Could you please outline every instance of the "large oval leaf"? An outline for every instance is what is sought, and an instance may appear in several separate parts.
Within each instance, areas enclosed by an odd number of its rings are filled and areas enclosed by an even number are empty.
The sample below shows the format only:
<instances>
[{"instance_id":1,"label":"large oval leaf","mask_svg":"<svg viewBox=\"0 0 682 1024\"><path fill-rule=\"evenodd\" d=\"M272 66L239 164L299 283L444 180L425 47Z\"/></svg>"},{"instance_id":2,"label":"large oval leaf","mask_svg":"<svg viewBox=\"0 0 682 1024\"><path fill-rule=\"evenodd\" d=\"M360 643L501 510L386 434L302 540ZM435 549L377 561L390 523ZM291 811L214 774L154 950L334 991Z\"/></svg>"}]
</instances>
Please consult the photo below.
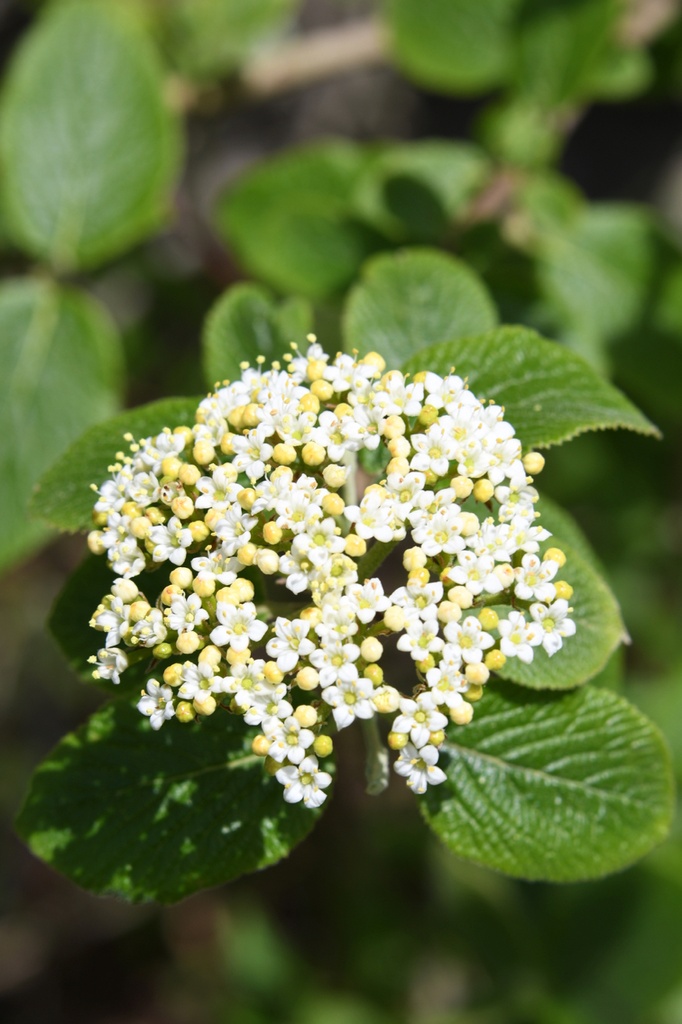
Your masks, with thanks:
<instances>
[{"instance_id":1,"label":"large oval leaf","mask_svg":"<svg viewBox=\"0 0 682 1024\"><path fill-rule=\"evenodd\" d=\"M265 774L262 759L250 754L248 733L241 718L220 712L199 724L184 725L172 721L156 734L136 709L122 701L107 705L76 732L66 736L35 772L28 796L17 822L18 830L36 855L89 891L119 896L132 901L174 902L202 888L217 885L278 861L311 830L318 815L300 805L285 804L280 784Z\"/></svg>"},{"instance_id":2,"label":"large oval leaf","mask_svg":"<svg viewBox=\"0 0 682 1024\"><path fill-rule=\"evenodd\" d=\"M400 67L417 82L428 87L458 94L482 90L503 82L510 65L511 43L509 24L518 0L436 0L388 0L387 13L395 57Z\"/></svg>"},{"instance_id":3,"label":"large oval leaf","mask_svg":"<svg viewBox=\"0 0 682 1024\"><path fill-rule=\"evenodd\" d=\"M478 337L463 338L426 349L406 362L402 369L413 373L425 368L446 375L454 365L460 375L467 378L478 398L493 399L505 407L506 416L526 448L546 447L561 443L587 431L621 427L652 436L660 436L657 428L619 391L607 382L582 358L561 346L543 339L532 330L521 327L503 327Z\"/></svg>"},{"instance_id":4,"label":"large oval leaf","mask_svg":"<svg viewBox=\"0 0 682 1024\"><path fill-rule=\"evenodd\" d=\"M3 198L12 232L20 246L64 269L94 265L120 252L155 229L169 209L170 188L177 164L178 144L176 125L162 98L162 73L153 50L117 4L78 3L54 6L28 34L9 75L2 111Z\"/></svg>"},{"instance_id":5,"label":"large oval leaf","mask_svg":"<svg viewBox=\"0 0 682 1024\"><path fill-rule=\"evenodd\" d=\"M355 183L367 159L366 153L350 143L328 142L299 148L267 161L249 171L221 200L218 210L218 228L247 270L279 290L321 299L348 285L372 247L365 228L351 219L349 203Z\"/></svg>"},{"instance_id":6,"label":"large oval leaf","mask_svg":"<svg viewBox=\"0 0 682 1024\"><path fill-rule=\"evenodd\" d=\"M128 432L139 438L159 433L163 428L192 424L200 398L176 398L161 400L123 413L89 430L73 444L57 462L40 478L31 505L33 513L59 529L73 531L89 528L94 501L91 484L100 484L109 476L108 468L119 451L128 445L123 436Z\"/></svg>"},{"instance_id":7,"label":"large oval leaf","mask_svg":"<svg viewBox=\"0 0 682 1024\"><path fill-rule=\"evenodd\" d=\"M416 351L443 341L488 330L498 322L495 307L482 281L465 264L446 254L433 249L415 248L376 257L367 264L362 279L350 293L344 313L344 342L346 350L358 349L362 354L373 349L386 358L389 368L397 368Z\"/></svg>"},{"instance_id":8,"label":"large oval leaf","mask_svg":"<svg viewBox=\"0 0 682 1024\"><path fill-rule=\"evenodd\" d=\"M209 386L224 378L235 379L241 375L240 363L245 360L253 362L258 355L264 356L268 364L291 352L290 343L294 341L305 347L305 335L313 327L313 313L309 304L305 299L291 298L277 305L268 290L256 284L237 284L224 293L212 307L205 322L202 340L202 352L205 376Z\"/></svg>"},{"instance_id":9,"label":"large oval leaf","mask_svg":"<svg viewBox=\"0 0 682 1024\"><path fill-rule=\"evenodd\" d=\"M607 690L588 687L565 695L527 694L503 685L487 692L469 725L449 729L442 761L448 780L430 789L420 803L425 819L451 850L464 858L521 878L569 881L597 877L628 865L665 838L673 811L671 770L665 745L656 727L629 703Z\"/></svg>"},{"instance_id":10,"label":"large oval leaf","mask_svg":"<svg viewBox=\"0 0 682 1024\"><path fill-rule=\"evenodd\" d=\"M45 281L27 279L6 282L0 289L0 356L3 368L0 377L0 470L3 482L3 497L0 506L0 566L24 554L44 534L44 527L29 520L27 507L33 486L38 477L85 428L112 413L118 404L122 359L120 343L110 319L101 305L81 292L63 289Z\"/></svg>"}]
</instances>

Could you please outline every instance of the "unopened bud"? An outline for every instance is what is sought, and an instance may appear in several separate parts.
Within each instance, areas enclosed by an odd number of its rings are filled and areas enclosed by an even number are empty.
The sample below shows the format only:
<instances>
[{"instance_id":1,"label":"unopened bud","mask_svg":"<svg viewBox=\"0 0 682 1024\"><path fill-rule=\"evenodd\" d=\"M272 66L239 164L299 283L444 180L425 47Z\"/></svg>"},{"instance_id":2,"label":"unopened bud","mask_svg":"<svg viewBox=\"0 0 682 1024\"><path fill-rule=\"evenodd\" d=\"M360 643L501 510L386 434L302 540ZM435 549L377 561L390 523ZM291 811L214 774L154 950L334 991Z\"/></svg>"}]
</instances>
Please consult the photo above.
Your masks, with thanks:
<instances>
[{"instance_id":1,"label":"unopened bud","mask_svg":"<svg viewBox=\"0 0 682 1024\"><path fill-rule=\"evenodd\" d=\"M371 663L379 661L383 653L383 647L380 641L374 637L367 637L362 643L360 647L361 657L366 661Z\"/></svg>"},{"instance_id":2,"label":"unopened bud","mask_svg":"<svg viewBox=\"0 0 682 1024\"><path fill-rule=\"evenodd\" d=\"M482 478L477 481L473 488L473 495L476 500L483 503L490 501L494 494L494 487L490 481L486 478Z\"/></svg>"},{"instance_id":3,"label":"unopened bud","mask_svg":"<svg viewBox=\"0 0 682 1024\"><path fill-rule=\"evenodd\" d=\"M450 712L450 717L453 722L458 725L466 725L473 719L473 706L469 703L463 700L460 705L451 709Z\"/></svg>"},{"instance_id":4,"label":"unopened bud","mask_svg":"<svg viewBox=\"0 0 682 1024\"><path fill-rule=\"evenodd\" d=\"M346 554L353 558L358 558L363 556L367 550L367 545L364 539L355 534L348 534L345 539L344 549Z\"/></svg>"},{"instance_id":5,"label":"unopened bud","mask_svg":"<svg viewBox=\"0 0 682 1024\"><path fill-rule=\"evenodd\" d=\"M171 584L186 590L192 585L193 579L193 574L190 568L184 567L177 567L170 572L169 577Z\"/></svg>"},{"instance_id":6,"label":"unopened bud","mask_svg":"<svg viewBox=\"0 0 682 1024\"><path fill-rule=\"evenodd\" d=\"M484 663L473 663L466 666L465 674L468 682L477 686L481 686L488 682L490 671Z\"/></svg>"},{"instance_id":7,"label":"unopened bud","mask_svg":"<svg viewBox=\"0 0 682 1024\"><path fill-rule=\"evenodd\" d=\"M305 691L311 691L317 688L319 684L319 674L316 669L309 667L305 667L297 672L295 680L299 688Z\"/></svg>"},{"instance_id":8,"label":"unopened bud","mask_svg":"<svg viewBox=\"0 0 682 1024\"><path fill-rule=\"evenodd\" d=\"M310 728L317 724L318 717L316 709L310 705L300 705L294 712L294 716L301 726L305 728Z\"/></svg>"},{"instance_id":9,"label":"unopened bud","mask_svg":"<svg viewBox=\"0 0 682 1024\"><path fill-rule=\"evenodd\" d=\"M488 630L495 629L498 625L499 621L499 617L493 608L482 608L478 615L479 621L484 630Z\"/></svg>"},{"instance_id":10,"label":"unopened bud","mask_svg":"<svg viewBox=\"0 0 682 1024\"><path fill-rule=\"evenodd\" d=\"M259 757L267 757L272 742L263 734L259 734L254 737L251 744L251 749L254 754Z\"/></svg>"},{"instance_id":11,"label":"unopened bud","mask_svg":"<svg viewBox=\"0 0 682 1024\"><path fill-rule=\"evenodd\" d=\"M203 696L196 696L193 701L193 706L196 712L204 716L210 716L215 712L217 705L215 698L210 694Z\"/></svg>"},{"instance_id":12,"label":"unopened bud","mask_svg":"<svg viewBox=\"0 0 682 1024\"><path fill-rule=\"evenodd\" d=\"M208 441L204 439L200 439L194 446L193 451L193 458L199 465L204 466L208 465L214 461L216 453L212 444Z\"/></svg>"},{"instance_id":13,"label":"unopened bud","mask_svg":"<svg viewBox=\"0 0 682 1024\"><path fill-rule=\"evenodd\" d=\"M384 623L389 630L393 632L399 632L404 628L406 619L405 613L402 607L395 605L388 608L384 614Z\"/></svg>"},{"instance_id":14,"label":"unopened bud","mask_svg":"<svg viewBox=\"0 0 682 1024\"><path fill-rule=\"evenodd\" d=\"M503 667L507 660L505 655L499 649L494 649L489 651L488 651L484 659L484 663L489 670L494 671L498 671Z\"/></svg>"},{"instance_id":15,"label":"unopened bud","mask_svg":"<svg viewBox=\"0 0 682 1024\"><path fill-rule=\"evenodd\" d=\"M318 757L327 757L333 752L333 742L332 737L325 734L323 734L316 737L313 743L313 750Z\"/></svg>"},{"instance_id":16,"label":"unopened bud","mask_svg":"<svg viewBox=\"0 0 682 1024\"><path fill-rule=\"evenodd\" d=\"M175 646L180 653L188 655L197 651L201 645L201 638L195 631L189 631L180 634L175 642Z\"/></svg>"},{"instance_id":17,"label":"unopened bud","mask_svg":"<svg viewBox=\"0 0 682 1024\"><path fill-rule=\"evenodd\" d=\"M309 442L303 446L301 455L303 462L308 466L314 467L322 464L326 458L326 451L324 447L314 442Z\"/></svg>"},{"instance_id":18,"label":"unopened bud","mask_svg":"<svg viewBox=\"0 0 682 1024\"><path fill-rule=\"evenodd\" d=\"M532 475L537 475L543 470L545 463L544 457L540 452L533 451L526 454L522 460L523 465L526 472Z\"/></svg>"},{"instance_id":19,"label":"unopened bud","mask_svg":"<svg viewBox=\"0 0 682 1024\"><path fill-rule=\"evenodd\" d=\"M217 668L221 661L222 657L220 649L213 645L207 645L200 653L198 657L199 663L210 665L213 669Z\"/></svg>"},{"instance_id":20,"label":"unopened bud","mask_svg":"<svg viewBox=\"0 0 682 1024\"><path fill-rule=\"evenodd\" d=\"M187 723L191 721L196 717L196 713L191 703L182 700L176 707L176 713L175 717L182 723Z\"/></svg>"},{"instance_id":21,"label":"unopened bud","mask_svg":"<svg viewBox=\"0 0 682 1024\"><path fill-rule=\"evenodd\" d=\"M398 751L404 748L407 744L409 740L409 734L405 733L399 733L391 731L388 735L387 742L390 749Z\"/></svg>"},{"instance_id":22,"label":"unopened bud","mask_svg":"<svg viewBox=\"0 0 682 1024\"><path fill-rule=\"evenodd\" d=\"M543 555L543 560L550 560L557 563L561 569L566 563L566 555L562 550L556 547L551 547L546 550Z\"/></svg>"}]
</instances>

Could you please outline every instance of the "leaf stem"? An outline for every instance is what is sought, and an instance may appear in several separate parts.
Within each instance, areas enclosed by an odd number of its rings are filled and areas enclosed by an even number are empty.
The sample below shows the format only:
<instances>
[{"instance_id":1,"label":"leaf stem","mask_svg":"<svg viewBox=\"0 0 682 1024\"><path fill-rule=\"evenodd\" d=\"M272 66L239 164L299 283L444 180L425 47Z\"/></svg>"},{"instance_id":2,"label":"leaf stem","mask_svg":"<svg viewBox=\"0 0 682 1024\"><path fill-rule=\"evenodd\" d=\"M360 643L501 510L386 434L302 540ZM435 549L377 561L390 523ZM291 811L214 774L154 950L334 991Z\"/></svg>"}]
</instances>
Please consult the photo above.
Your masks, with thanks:
<instances>
[{"instance_id":1,"label":"leaf stem","mask_svg":"<svg viewBox=\"0 0 682 1024\"><path fill-rule=\"evenodd\" d=\"M362 727L366 748L366 767L365 772L367 783L366 792L370 795L379 795L388 787L389 779L389 768L388 751L382 743L377 724L376 718L362 720Z\"/></svg>"}]
</instances>

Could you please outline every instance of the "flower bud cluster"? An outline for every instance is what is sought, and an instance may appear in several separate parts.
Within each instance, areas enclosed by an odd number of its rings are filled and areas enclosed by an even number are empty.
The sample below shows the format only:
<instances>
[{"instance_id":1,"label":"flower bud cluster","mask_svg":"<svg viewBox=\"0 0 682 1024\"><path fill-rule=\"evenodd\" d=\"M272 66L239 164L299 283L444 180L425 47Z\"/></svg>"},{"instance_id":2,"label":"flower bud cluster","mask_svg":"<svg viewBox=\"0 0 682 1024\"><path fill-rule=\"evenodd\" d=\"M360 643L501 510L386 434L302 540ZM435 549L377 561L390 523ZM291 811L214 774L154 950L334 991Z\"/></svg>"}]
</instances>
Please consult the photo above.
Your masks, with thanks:
<instances>
[{"instance_id":1,"label":"flower bud cluster","mask_svg":"<svg viewBox=\"0 0 682 1024\"><path fill-rule=\"evenodd\" d=\"M90 550L105 554L117 579L92 616L91 625L107 637L94 662L96 676L117 683L129 664L151 660L153 674L137 705L155 730L173 716L184 723L224 708L257 729L251 748L284 788L284 800L318 807L332 778L317 761L332 754L334 732L381 714L393 715L387 742L399 755L394 767L416 794L446 778L437 762L448 723L467 724L490 676L513 657L529 663L540 646L553 656L576 628L570 616L571 586L556 578L566 559L558 547L539 552L549 534L536 522L534 478L544 462L539 452L525 454L500 406L482 403L456 374L387 372L380 355L328 357L311 336L309 347L268 370L243 364L240 380L225 382L198 405L195 422L129 444L97 491ZM381 662L387 642L411 659L417 682L410 694L385 679ZM355 497L355 461L359 452L379 450L385 454L383 478ZM386 590L377 571L386 554L402 542L403 584ZM160 585L150 573L164 566L170 570Z\"/></svg>"}]
</instances>

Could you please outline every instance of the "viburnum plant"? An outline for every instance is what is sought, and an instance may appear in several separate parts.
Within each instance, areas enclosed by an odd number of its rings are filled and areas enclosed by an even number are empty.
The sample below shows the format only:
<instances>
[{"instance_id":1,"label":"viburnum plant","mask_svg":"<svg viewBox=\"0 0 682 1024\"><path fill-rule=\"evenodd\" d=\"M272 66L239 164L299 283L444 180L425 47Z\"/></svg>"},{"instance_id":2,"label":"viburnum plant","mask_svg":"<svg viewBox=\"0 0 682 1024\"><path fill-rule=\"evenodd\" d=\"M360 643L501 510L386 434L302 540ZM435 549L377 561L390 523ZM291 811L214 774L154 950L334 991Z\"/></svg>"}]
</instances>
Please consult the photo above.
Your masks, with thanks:
<instances>
[{"instance_id":1,"label":"viburnum plant","mask_svg":"<svg viewBox=\"0 0 682 1024\"><path fill-rule=\"evenodd\" d=\"M72 578L55 608L51 627L74 665L106 689L123 693L59 746L37 772L18 825L35 852L92 890L167 901L273 862L306 834L332 791L336 734L360 721L365 736L368 792L377 795L390 783L389 761L418 799L424 818L453 850L465 857L523 877L565 880L602 874L632 861L666 834L672 788L665 750L653 724L605 686L574 688L600 672L624 634L617 607L576 527L534 488L545 459L537 449L599 425L653 429L625 399L573 355L525 330L505 329L424 350L397 370L377 351L329 356L312 334L271 362L246 360L202 401L160 402L90 431L43 480L40 493L50 515L73 527L88 503L95 527L87 538L92 557ZM510 410L489 397L503 366ZM455 366L475 366L488 400ZM87 490L82 475L103 469ZM531 384L520 399L514 380ZM512 425L516 414L530 443Z\"/></svg>"},{"instance_id":2,"label":"viburnum plant","mask_svg":"<svg viewBox=\"0 0 682 1024\"><path fill-rule=\"evenodd\" d=\"M573 587L555 578L566 557L556 546L537 554L550 533L536 522L534 478L545 462L540 452L525 454L498 404L483 405L457 374L385 372L385 359L375 351L360 359L342 353L331 361L312 335L309 350L267 370L243 364L240 380L226 382L198 405L194 426L181 426L133 443L99 489L89 546L95 554L105 554L117 578L90 621L107 638L96 659L95 677L116 683L130 663L151 661L149 681L137 706L156 730L173 717L186 724L224 708L259 730L250 747L284 788L284 800L314 808L322 804L333 777L317 763L333 751L332 733L381 714L393 715L387 745L400 753L394 767L417 795L447 778L437 763L448 722L467 724L491 674L512 657L529 664L538 645L554 656L575 630L569 605ZM416 667L416 687L407 694L384 678L382 639L393 635ZM385 448L386 479L368 486L358 501L354 491L354 459L360 451L374 451ZM390 551L406 539L404 584L386 593L377 571ZM149 602L132 578L167 562L174 567ZM254 604L255 584L242 573L250 567L275 582L269 600Z\"/></svg>"}]
</instances>

